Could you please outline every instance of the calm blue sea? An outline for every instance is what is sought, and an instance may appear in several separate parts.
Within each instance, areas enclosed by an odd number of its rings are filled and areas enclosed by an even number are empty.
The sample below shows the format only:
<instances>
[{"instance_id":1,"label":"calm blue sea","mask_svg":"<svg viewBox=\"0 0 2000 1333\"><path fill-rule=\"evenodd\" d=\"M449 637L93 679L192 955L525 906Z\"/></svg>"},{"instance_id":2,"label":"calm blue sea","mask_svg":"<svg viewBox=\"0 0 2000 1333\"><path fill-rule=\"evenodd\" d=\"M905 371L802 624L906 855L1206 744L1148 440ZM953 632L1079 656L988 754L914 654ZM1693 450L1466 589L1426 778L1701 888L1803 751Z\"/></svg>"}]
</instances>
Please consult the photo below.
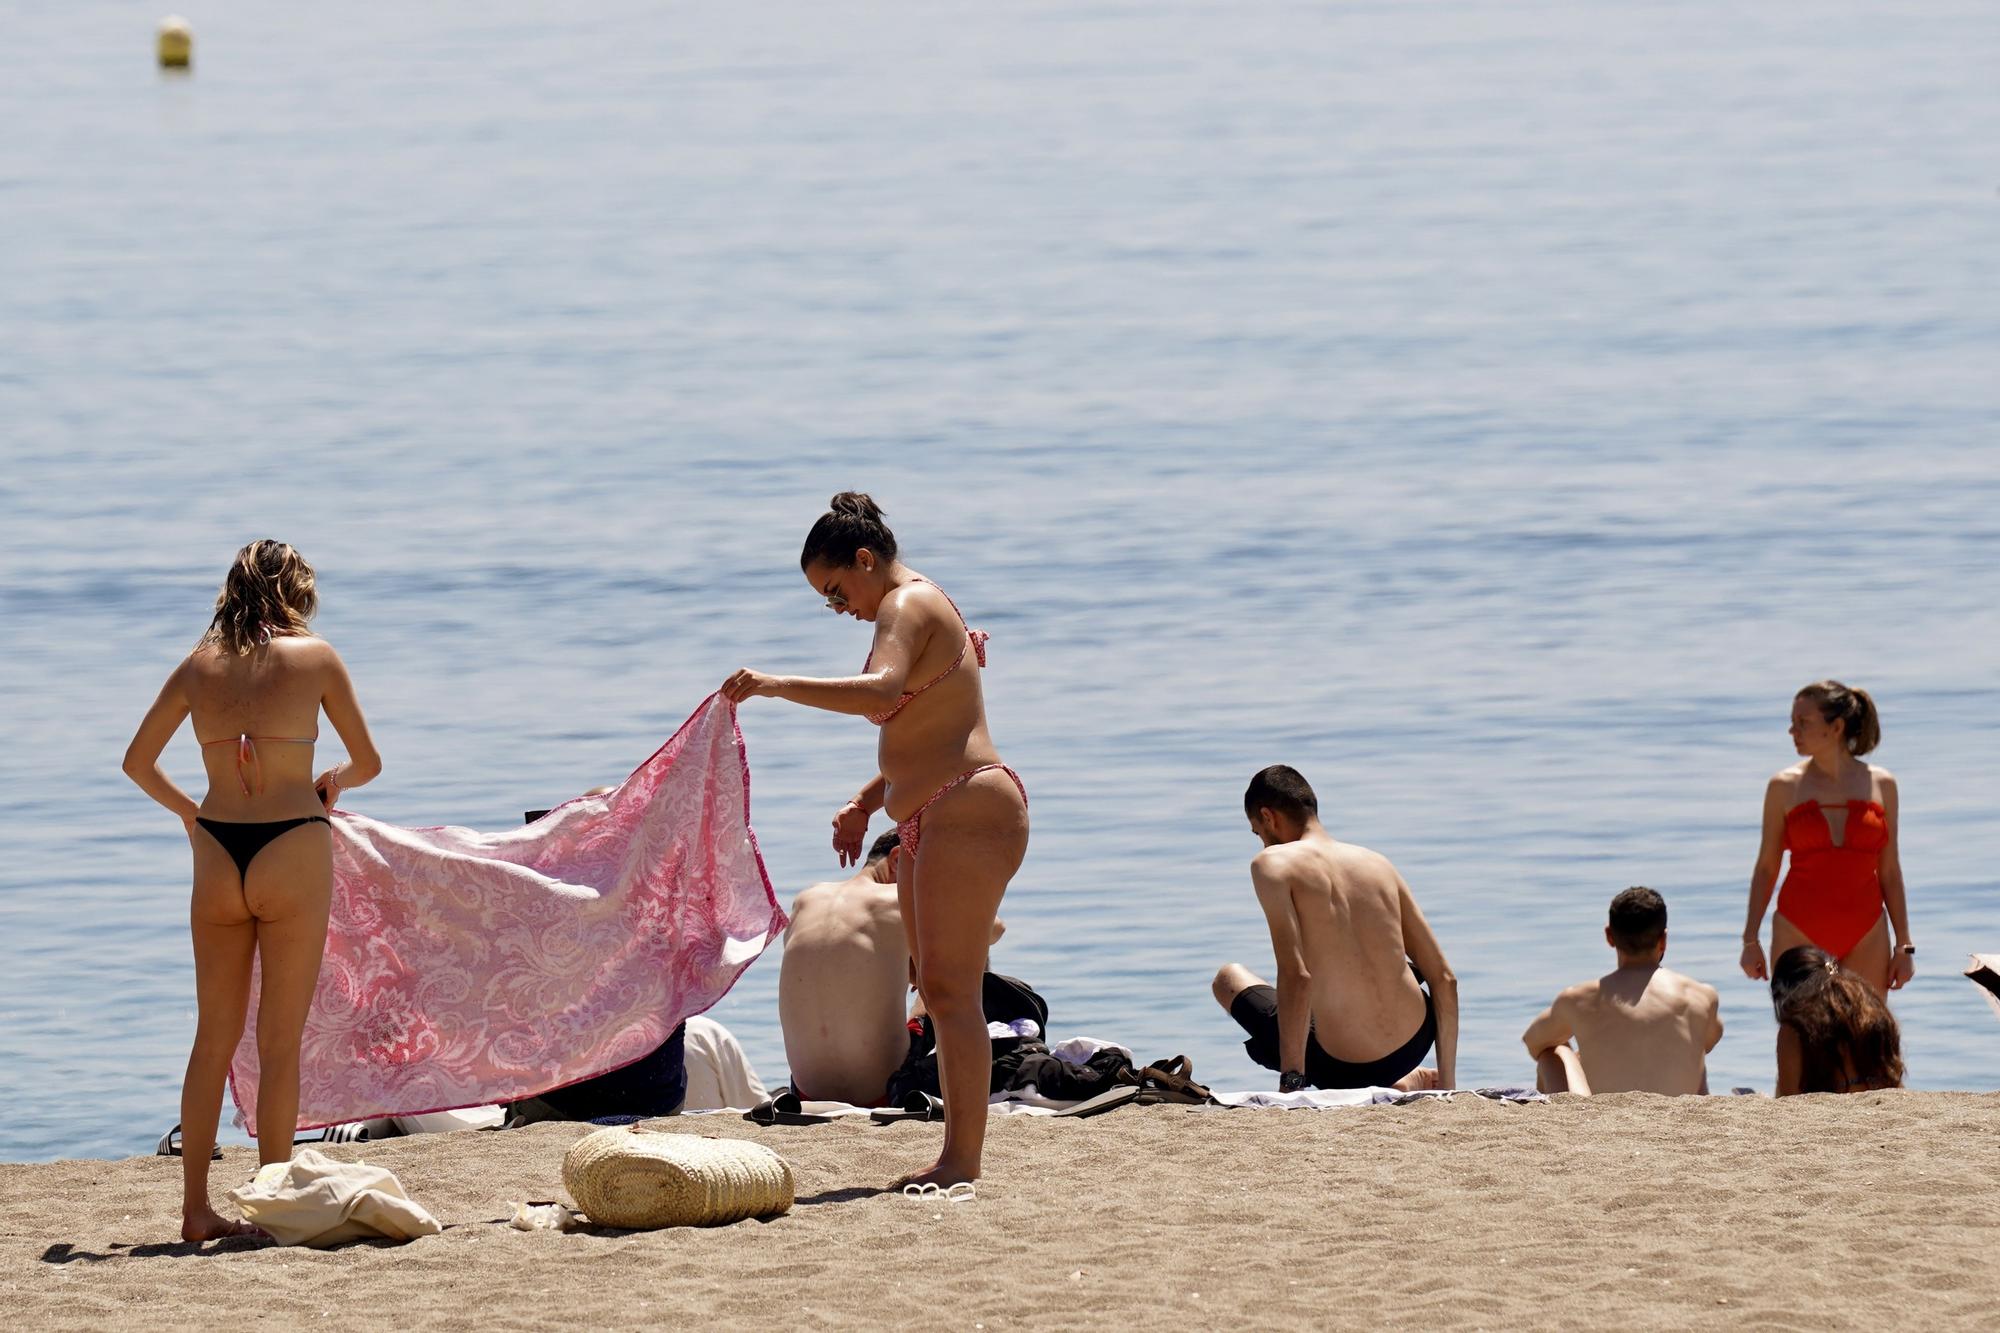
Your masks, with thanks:
<instances>
[{"instance_id":1,"label":"calm blue sea","mask_svg":"<svg viewBox=\"0 0 2000 1333\"><path fill-rule=\"evenodd\" d=\"M627 772L736 666L839 674L860 665L866 630L821 611L794 563L804 530L836 488L872 490L914 561L994 636L987 688L995 736L1032 791L1035 834L995 964L1040 985L1059 1031L1114 1036L1221 1085L1264 1086L1206 988L1222 960L1269 966L1239 794L1256 767L1284 760L1316 782L1331 830L1389 853L1413 884L1463 981L1465 1083L1529 1078L1518 1034L1554 990L1609 965L1598 927L1615 890L1647 882L1671 904L1671 963L1722 986L1728 1034L1710 1064L1715 1083L1771 1086L1772 1023L1761 990L1733 969L1763 779L1792 759L1784 728L1793 689L1830 673L1876 691L1905 801L1904 852L1922 975L1896 1002L1917 1087L2000 1087L2000 1022L1958 972L1969 950L2000 951L1995 721L2000 543L2000 11L1987 0L1327 3L596 4L563 12L520 0L300 7L214 0L194 10L196 72L168 79L150 66L152 11L121 2L9 5L0 192L0 1160L142 1153L172 1121L193 1018L181 830L119 774L121 751L160 681L198 635L229 555L258 535L294 541L320 568L323 630L350 662L388 766L352 806L393 822L493 826ZM759 835L783 894L834 873L825 822L872 766L871 728L764 700L745 707ZM718 1009L769 1079L783 1077L772 953ZM185 732L167 761L189 783L201 770Z\"/></svg>"}]
</instances>

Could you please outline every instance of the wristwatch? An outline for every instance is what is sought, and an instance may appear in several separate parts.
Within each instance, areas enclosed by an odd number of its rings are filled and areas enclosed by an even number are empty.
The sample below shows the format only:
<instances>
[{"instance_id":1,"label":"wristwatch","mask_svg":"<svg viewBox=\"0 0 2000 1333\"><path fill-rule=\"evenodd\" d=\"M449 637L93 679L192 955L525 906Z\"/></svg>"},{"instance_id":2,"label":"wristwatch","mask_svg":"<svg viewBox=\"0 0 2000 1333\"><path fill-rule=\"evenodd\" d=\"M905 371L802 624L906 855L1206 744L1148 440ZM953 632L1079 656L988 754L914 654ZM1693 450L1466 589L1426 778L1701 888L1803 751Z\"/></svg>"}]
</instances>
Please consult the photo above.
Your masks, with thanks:
<instances>
[{"instance_id":1,"label":"wristwatch","mask_svg":"<svg viewBox=\"0 0 2000 1333\"><path fill-rule=\"evenodd\" d=\"M1280 1077L1279 1090L1282 1094L1308 1090L1310 1085L1306 1077L1302 1072L1292 1071L1283 1071Z\"/></svg>"},{"instance_id":2,"label":"wristwatch","mask_svg":"<svg viewBox=\"0 0 2000 1333\"><path fill-rule=\"evenodd\" d=\"M1917 950L1915 945L1911 944L1904 944L1897 947L1898 953L1914 956Z\"/></svg>"}]
</instances>

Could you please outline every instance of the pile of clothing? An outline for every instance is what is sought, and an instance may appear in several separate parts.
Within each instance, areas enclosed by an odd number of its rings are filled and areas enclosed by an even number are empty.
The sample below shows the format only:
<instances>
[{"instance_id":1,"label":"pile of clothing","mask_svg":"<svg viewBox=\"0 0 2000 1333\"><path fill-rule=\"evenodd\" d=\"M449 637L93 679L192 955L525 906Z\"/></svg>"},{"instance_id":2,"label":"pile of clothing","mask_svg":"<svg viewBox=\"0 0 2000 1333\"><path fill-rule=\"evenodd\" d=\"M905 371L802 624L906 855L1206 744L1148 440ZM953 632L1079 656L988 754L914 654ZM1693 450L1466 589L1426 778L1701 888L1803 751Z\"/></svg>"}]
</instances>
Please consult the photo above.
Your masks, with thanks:
<instances>
[{"instance_id":1,"label":"pile of clothing","mask_svg":"<svg viewBox=\"0 0 2000 1333\"><path fill-rule=\"evenodd\" d=\"M1142 1067L1127 1047L1082 1037L1068 1039L1052 1049L1046 1042L1049 1017L1047 1001L1022 980L988 971L982 980L982 1002L994 1051L990 1092L1040 1103L1087 1102L1122 1086L1139 1090L1135 1100L1212 1104L1208 1089L1192 1081L1192 1066L1183 1055ZM914 1097L941 1095L935 1033L928 1015L912 1020L910 1046L904 1062L890 1078L884 1094L888 1105L910 1105Z\"/></svg>"}]
</instances>

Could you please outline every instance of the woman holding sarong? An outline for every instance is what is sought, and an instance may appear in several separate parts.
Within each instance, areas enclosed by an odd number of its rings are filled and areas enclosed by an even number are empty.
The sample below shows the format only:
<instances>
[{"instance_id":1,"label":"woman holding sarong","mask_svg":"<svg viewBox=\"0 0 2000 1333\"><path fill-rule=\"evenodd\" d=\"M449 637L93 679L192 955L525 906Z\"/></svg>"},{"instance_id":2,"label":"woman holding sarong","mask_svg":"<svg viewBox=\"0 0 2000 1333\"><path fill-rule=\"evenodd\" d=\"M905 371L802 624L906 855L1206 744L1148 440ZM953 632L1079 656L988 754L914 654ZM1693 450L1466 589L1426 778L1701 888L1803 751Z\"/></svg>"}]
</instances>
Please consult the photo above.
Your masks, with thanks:
<instances>
[{"instance_id":1,"label":"woman holding sarong","mask_svg":"<svg viewBox=\"0 0 2000 1333\"><path fill-rule=\"evenodd\" d=\"M947 1186L978 1177L990 1085L991 1049L981 1002L982 975L1000 900L1025 854L1029 831L1027 794L1019 777L1002 762L988 732L981 687L986 635L968 628L948 595L900 560L897 542L877 504L866 494L843 492L811 528L801 555L801 569L829 609L875 625L872 649L860 675L830 679L770 675L745 668L731 675L721 690L731 702L764 695L867 719L879 727L878 772L834 815L833 845L842 865L859 861L872 813L883 809L897 822L903 849L897 891L919 991L935 1026L945 1110L945 1141L937 1162L902 1183Z\"/></svg>"},{"instance_id":2,"label":"woman holding sarong","mask_svg":"<svg viewBox=\"0 0 2000 1333\"><path fill-rule=\"evenodd\" d=\"M317 606L314 571L290 545L264 539L242 548L226 578L210 627L163 687L129 746L122 768L146 793L182 819L194 854L191 922L199 1014L180 1101L184 1187L182 1237L193 1242L257 1232L214 1211L208 1192L208 1174L228 1068L244 1027L253 960L262 960L257 1029L259 1068L256 1129L262 1164L288 1160L298 1115L301 1036L326 941L332 878L329 814L340 792L377 777L380 763L340 656L306 627ZM210 785L199 805L164 772L158 758L183 721L192 718ZM321 708L348 749L349 759L314 776L311 768Z\"/></svg>"}]
</instances>

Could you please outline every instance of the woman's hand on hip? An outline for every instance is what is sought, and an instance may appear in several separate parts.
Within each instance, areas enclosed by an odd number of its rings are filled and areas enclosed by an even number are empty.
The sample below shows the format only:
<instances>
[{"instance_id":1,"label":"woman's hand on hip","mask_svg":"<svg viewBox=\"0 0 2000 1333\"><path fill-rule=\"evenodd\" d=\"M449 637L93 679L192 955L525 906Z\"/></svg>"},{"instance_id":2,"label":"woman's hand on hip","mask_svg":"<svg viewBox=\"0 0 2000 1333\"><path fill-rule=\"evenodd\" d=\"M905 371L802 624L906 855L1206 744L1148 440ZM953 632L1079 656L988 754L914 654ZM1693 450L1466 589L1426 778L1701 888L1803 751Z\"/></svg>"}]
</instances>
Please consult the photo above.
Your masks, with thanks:
<instances>
[{"instance_id":1,"label":"woman's hand on hip","mask_svg":"<svg viewBox=\"0 0 2000 1333\"><path fill-rule=\"evenodd\" d=\"M731 703L739 703L752 697L772 697L777 695L781 687L782 678L742 667L725 680L720 691Z\"/></svg>"},{"instance_id":2,"label":"woman's hand on hip","mask_svg":"<svg viewBox=\"0 0 2000 1333\"><path fill-rule=\"evenodd\" d=\"M1745 976L1753 980L1762 981L1769 980L1765 955L1760 942L1754 939L1745 942L1740 959L1740 966Z\"/></svg>"},{"instance_id":3,"label":"woman's hand on hip","mask_svg":"<svg viewBox=\"0 0 2000 1333\"><path fill-rule=\"evenodd\" d=\"M864 842L870 818L869 812L851 799L837 811L831 822L833 831L832 844L842 867L860 863L862 858Z\"/></svg>"}]
</instances>

